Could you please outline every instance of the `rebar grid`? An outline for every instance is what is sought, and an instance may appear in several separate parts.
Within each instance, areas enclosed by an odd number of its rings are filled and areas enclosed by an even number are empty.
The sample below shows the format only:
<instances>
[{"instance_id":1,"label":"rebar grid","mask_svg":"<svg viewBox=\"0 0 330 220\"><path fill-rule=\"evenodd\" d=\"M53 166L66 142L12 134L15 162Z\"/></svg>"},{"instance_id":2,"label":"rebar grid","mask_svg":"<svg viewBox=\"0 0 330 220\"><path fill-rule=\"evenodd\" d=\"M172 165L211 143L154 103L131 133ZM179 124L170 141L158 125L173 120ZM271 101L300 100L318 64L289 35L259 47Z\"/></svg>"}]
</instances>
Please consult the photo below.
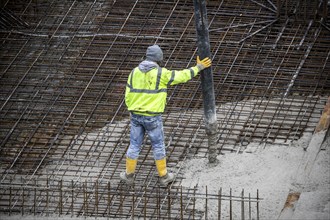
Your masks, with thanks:
<instances>
[{"instance_id":1,"label":"rebar grid","mask_svg":"<svg viewBox=\"0 0 330 220\"><path fill-rule=\"evenodd\" d=\"M3 199L9 195L8 184L22 183L22 189L46 178L82 185L85 181L104 182L110 181L112 186L119 187L119 172L124 170L125 152L129 143L129 116L124 103L124 93L128 73L144 58L146 47L157 42L164 50L164 66L169 69L180 69L194 65L197 52L192 2L175 0L171 1L59 1L41 0L28 2L8 1L2 5L0 28L1 49L0 70L0 141L1 172L0 181ZM327 11L326 1L224 0L220 1L207 1L211 48L219 129L219 152L241 152L249 142L287 144L300 138L304 132L313 132L325 102L330 93L329 72L329 15ZM167 110L163 117L169 167L177 171L178 177L175 187L179 187L182 170L178 162L194 156L206 157L208 151L204 130L200 82L198 77L187 84L175 86L169 90ZM157 180L149 141L146 139L138 164L136 181L140 187L145 185L150 190L155 190ZM5 205L0 211L8 212L18 207Z\"/></svg>"},{"instance_id":2,"label":"rebar grid","mask_svg":"<svg viewBox=\"0 0 330 220\"><path fill-rule=\"evenodd\" d=\"M130 188L124 185L120 185L112 186L110 182L89 182L87 181L77 184L72 181L54 180L48 179L36 181L26 186L21 182L14 180L2 185L0 207L5 209L8 215L41 215L45 217L50 216L95 217L125 218L132 219L136 218L151 219L155 218L168 219L201 219L211 217L228 218L228 216L242 219L246 218L251 219L259 219L259 203L263 200L259 196L258 191L254 194L244 192L244 190L238 193L230 189L226 192L221 188L216 192L209 192L206 187L205 193L198 191L197 187L191 188L176 187L166 188L141 186Z\"/></svg>"}]
</instances>

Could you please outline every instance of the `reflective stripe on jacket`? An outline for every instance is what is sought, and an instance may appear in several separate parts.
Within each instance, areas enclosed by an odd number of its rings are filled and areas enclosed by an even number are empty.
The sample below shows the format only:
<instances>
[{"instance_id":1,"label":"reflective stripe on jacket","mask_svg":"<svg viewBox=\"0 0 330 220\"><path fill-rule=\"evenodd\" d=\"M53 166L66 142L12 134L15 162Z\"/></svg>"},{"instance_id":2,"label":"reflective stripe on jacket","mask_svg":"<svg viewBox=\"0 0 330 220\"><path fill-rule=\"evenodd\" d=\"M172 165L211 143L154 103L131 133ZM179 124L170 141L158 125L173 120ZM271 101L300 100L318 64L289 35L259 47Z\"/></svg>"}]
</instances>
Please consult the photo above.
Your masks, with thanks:
<instances>
[{"instance_id":1,"label":"reflective stripe on jacket","mask_svg":"<svg viewBox=\"0 0 330 220\"><path fill-rule=\"evenodd\" d=\"M198 74L199 70L198 66L195 66L188 69L177 71L173 71L165 69L167 68L156 67L147 72L143 72L137 67L133 69L128 78L125 94L125 102L127 106L129 111L137 114L150 116L157 115L163 113L166 105L167 91L167 87L170 86L186 82L190 80Z\"/></svg>"}]
</instances>

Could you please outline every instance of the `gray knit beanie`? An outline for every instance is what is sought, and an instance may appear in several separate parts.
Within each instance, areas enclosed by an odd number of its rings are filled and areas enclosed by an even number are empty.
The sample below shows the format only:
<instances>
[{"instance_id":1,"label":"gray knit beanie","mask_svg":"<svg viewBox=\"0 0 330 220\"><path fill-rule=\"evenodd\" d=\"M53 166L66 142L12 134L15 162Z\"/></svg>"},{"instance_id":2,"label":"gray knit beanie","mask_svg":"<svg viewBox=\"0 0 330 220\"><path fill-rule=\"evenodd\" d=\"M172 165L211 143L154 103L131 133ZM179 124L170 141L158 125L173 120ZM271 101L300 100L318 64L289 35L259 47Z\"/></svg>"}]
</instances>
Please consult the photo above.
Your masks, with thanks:
<instances>
[{"instance_id":1,"label":"gray knit beanie","mask_svg":"<svg viewBox=\"0 0 330 220\"><path fill-rule=\"evenodd\" d=\"M162 61L163 59L163 53L161 49L158 45L152 45L147 48L146 56L146 60L157 62Z\"/></svg>"}]
</instances>

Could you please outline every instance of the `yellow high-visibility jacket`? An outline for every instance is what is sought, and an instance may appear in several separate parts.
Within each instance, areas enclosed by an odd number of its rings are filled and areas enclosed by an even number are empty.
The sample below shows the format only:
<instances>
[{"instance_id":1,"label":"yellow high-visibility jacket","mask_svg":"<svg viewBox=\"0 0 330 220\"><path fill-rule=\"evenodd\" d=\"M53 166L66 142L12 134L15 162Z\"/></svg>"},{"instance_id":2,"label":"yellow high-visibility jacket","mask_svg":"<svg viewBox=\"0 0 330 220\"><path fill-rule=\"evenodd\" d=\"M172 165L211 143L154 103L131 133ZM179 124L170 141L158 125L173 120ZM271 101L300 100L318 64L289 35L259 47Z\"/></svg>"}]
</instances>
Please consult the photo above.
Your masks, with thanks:
<instances>
[{"instance_id":1,"label":"yellow high-visibility jacket","mask_svg":"<svg viewBox=\"0 0 330 220\"><path fill-rule=\"evenodd\" d=\"M171 70L157 66L146 72L143 72L137 67L133 69L128 78L125 94L125 102L127 106L129 111L137 114L149 116L159 115L159 114L163 113L166 105L167 91L167 87L170 86L186 82L197 76L200 70L199 70L198 66L191 67L191 68L178 71L172 70Z\"/></svg>"}]
</instances>

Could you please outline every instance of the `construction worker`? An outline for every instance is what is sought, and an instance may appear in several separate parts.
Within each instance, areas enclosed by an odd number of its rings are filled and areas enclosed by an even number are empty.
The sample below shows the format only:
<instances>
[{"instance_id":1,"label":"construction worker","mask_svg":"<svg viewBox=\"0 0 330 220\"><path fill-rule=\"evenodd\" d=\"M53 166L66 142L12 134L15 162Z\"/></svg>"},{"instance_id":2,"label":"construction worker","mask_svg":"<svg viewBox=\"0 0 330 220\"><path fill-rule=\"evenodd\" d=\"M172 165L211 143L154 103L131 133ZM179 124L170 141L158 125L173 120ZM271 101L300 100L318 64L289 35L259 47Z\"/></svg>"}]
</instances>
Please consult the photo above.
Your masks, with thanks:
<instances>
[{"instance_id":1,"label":"construction worker","mask_svg":"<svg viewBox=\"0 0 330 220\"><path fill-rule=\"evenodd\" d=\"M166 105L167 91L167 87L186 82L197 76L200 71L211 66L211 61L208 57L202 60L197 57L197 65L188 69L178 71L170 70L158 66L163 59L163 53L161 49L158 45L152 45L147 48L146 55L146 59L140 63L137 67L132 70L128 78L125 95L125 102L131 114L130 144L126 154L126 172L120 173L120 178L129 185L133 184L135 171L139 154L145 133L147 133L150 138L157 170L158 172L160 185L165 186L174 181L175 177L173 173L167 172L166 158L162 119L161 115L164 111Z\"/></svg>"}]
</instances>

